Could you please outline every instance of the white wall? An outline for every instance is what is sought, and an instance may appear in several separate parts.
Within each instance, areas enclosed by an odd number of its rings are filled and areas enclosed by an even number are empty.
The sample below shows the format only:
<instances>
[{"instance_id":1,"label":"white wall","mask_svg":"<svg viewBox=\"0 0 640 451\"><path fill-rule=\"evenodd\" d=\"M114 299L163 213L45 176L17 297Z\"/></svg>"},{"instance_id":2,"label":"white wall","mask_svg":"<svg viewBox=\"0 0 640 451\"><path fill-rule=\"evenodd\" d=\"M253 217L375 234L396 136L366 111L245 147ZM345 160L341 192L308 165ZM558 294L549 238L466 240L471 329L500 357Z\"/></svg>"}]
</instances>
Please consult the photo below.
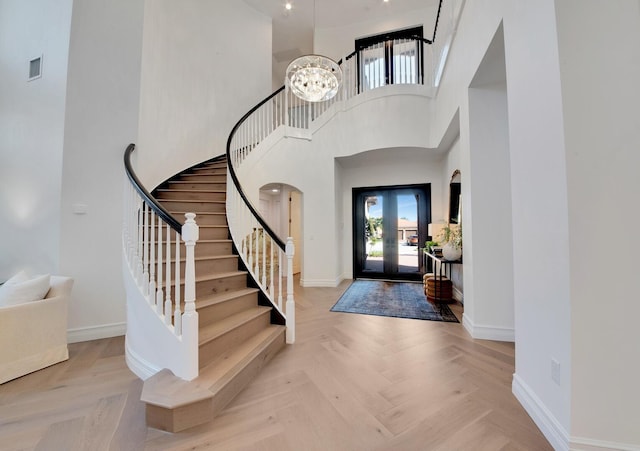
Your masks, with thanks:
<instances>
[{"instance_id":1,"label":"white wall","mask_svg":"<svg viewBox=\"0 0 640 451\"><path fill-rule=\"evenodd\" d=\"M105 2L98 0L74 1L69 54L62 182L60 267L62 272L75 278L69 312L70 337L73 341L124 334L125 298L121 266L122 189L124 177L123 154L128 143L135 142L137 130L143 9L143 0L121 0ZM73 214L75 204L86 205L86 214Z\"/></svg>"},{"instance_id":2,"label":"white wall","mask_svg":"<svg viewBox=\"0 0 640 451\"><path fill-rule=\"evenodd\" d=\"M475 276L474 303L468 303L464 313L465 324L474 337L508 341L514 341L514 316L512 218L510 176L506 84L497 84L469 88L470 158L469 180L471 184L473 211L473 226L465 236L472 244L473 259L466 266Z\"/></svg>"},{"instance_id":3,"label":"white wall","mask_svg":"<svg viewBox=\"0 0 640 451\"><path fill-rule=\"evenodd\" d=\"M481 240L482 224L474 223L481 204L474 203L474 183L482 183L473 170L472 153L475 149L472 133L474 119L470 111L469 87L495 33L503 22L504 28L509 135L509 158L512 205L514 316L516 347L516 373L514 377L514 391L527 410L555 446L566 447L571 426L570 412L571 370L570 304L566 172L558 51L555 30L554 0L530 2L523 1L466 2L434 108L432 136L441 136L449 125L447 119L460 110L460 169L463 175L464 281L465 313L484 315L486 311L476 312L475 296L481 273L476 265L475 240ZM559 361L562 369L559 386L551 378L551 358ZM549 224L553 224L553 253L540 243L549 242ZM488 325L491 318L482 317Z\"/></svg>"},{"instance_id":4,"label":"white wall","mask_svg":"<svg viewBox=\"0 0 640 451\"><path fill-rule=\"evenodd\" d=\"M147 0L145 4L144 33L137 165L141 179L149 187L155 186L170 176L194 164L224 153L228 136L234 124L252 107L271 93L271 20L239 0L206 1L202 0L187 0L178 2L169 0Z\"/></svg>"},{"instance_id":5,"label":"white wall","mask_svg":"<svg viewBox=\"0 0 640 451\"><path fill-rule=\"evenodd\" d=\"M442 199L442 214L439 216L432 216L432 222L442 223L447 221L449 203L450 187L451 178L454 172L460 168L460 141L458 136L447 152L443 161L442 181L441 185ZM464 265L451 265L450 279L455 290L454 295L458 300L463 301L463 296L464 290L463 283ZM461 183L465 184L465 174L461 173L460 178ZM463 211L462 218L463 223L465 215Z\"/></svg>"},{"instance_id":6,"label":"white wall","mask_svg":"<svg viewBox=\"0 0 640 451\"><path fill-rule=\"evenodd\" d=\"M640 391L637 384L640 379L640 330L637 326L640 305L637 301L640 288L638 257L640 253L640 236L636 230L640 220L638 196L640 192L640 116L637 109L640 104L640 3L635 0L608 1L605 9L598 0L570 0L555 3L558 22L558 34L568 188L570 240L571 342L570 378L571 398L571 436L576 448L583 448L593 440L604 446L615 449L640 449ZM606 243L604 254L593 243ZM584 40L595 31L598 39Z\"/></svg>"},{"instance_id":7,"label":"white wall","mask_svg":"<svg viewBox=\"0 0 640 451\"><path fill-rule=\"evenodd\" d=\"M341 208L339 222L345 225L341 228L340 240L343 244L340 257L343 265L343 278L353 278L353 205L352 192L353 188L375 186L386 186L412 184L430 184L431 192L431 218L443 216L444 209L442 187L443 155L433 150L421 148L389 148L369 152L351 157L338 159L337 164L341 166L339 185L342 190L342 199L336 208Z\"/></svg>"},{"instance_id":8,"label":"white wall","mask_svg":"<svg viewBox=\"0 0 640 451\"><path fill-rule=\"evenodd\" d=\"M570 410L571 378L571 322L569 274L566 163L562 110L562 87L560 82L554 4L551 0L535 3L521 1L509 11L504 23L509 118L513 222L513 245L516 348L516 373L514 377L514 390L529 412L538 422L552 442L564 443L571 428ZM560 384L551 379L551 359L561 363ZM543 243L554 242L551 253ZM551 415L539 416L544 410Z\"/></svg>"},{"instance_id":9,"label":"white wall","mask_svg":"<svg viewBox=\"0 0 640 451\"><path fill-rule=\"evenodd\" d=\"M0 0L0 236L0 283L22 269L32 273L57 273L59 269L59 246L63 140L67 63L72 4L72 0L62 0L54 3L44 0ZM42 55L42 78L28 82L29 60Z\"/></svg>"},{"instance_id":10,"label":"white wall","mask_svg":"<svg viewBox=\"0 0 640 451\"><path fill-rule=\"evenodd\" d=\"M469 273L473 273L474 283L473 302L467 303L464 314L464 324L474 337L510 341L514 341L513 243L512 230L511 186L509 137L503 28L499 26L472 80L468 90L469 119L470 165L468 177L473 207L472 227L466 229L466 238L474 245L464 253L471 258L465 264Z\"/></svg>"},{"instance_id":11,"label":"white wall","mask_svg":"<svg viewBox=\"0 0 640 451\"><path fill-rule=\"evenodd\" d=\"M350 212L345 218L344 210L350 208L351 200L345 203L344 192L351 189L349 177L345 175L344 164L333 162L336 157L347 157L374 149L394 149L380 153L382 160L374 160L372 154L362 159L363 166L371 165L369 176L360 178L364 184L389 184L428 183L432 181L429 168L422 168L433 164L432 160L424 161L434 152L425 147L430 143L425 114L429 107L430 99L407 86L386 87L387 96L376 94L359 96L335 108L336 119L325 123L313 131L312 140L288 138L273 139L257 152L252 152L239 168L238 177L242 180L245 191L255 205L259 203L259 188L268 183L282 183L294 186L303 193L304 252L302 283L306 286L334 286L345 277L350 277L352 270L350 248L352 237ZM433 173L434 209L442 211L441 175L442 169L438 162L438 170ZM384 165L392 165L396 170L384 170ZM403 118L399 121L389 120L390 117ZM348 261L343 257L348 253Z\"/></svg>"}]
</instances>

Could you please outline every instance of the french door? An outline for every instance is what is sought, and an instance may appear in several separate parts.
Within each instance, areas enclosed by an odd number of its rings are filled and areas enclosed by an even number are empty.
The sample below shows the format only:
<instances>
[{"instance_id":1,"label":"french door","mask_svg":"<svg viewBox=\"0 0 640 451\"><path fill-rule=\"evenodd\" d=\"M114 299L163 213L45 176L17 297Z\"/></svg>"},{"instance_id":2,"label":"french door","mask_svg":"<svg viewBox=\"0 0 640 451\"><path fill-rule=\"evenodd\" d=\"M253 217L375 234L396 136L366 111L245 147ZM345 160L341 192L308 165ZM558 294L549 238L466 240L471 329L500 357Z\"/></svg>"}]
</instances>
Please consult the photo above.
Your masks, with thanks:
<instances>
[{"instance_id":1,"label":"french door","mask_svg":"<svg viewBox=\"0 0 640 451\"><path fill-rule=\"evenodd\" d=\"M430 221L430 184L385 187L353 188L353 208L354 278L376 278L410 280L420 280L423 270L423 261L420 251L427 239L427 226Z\"/></svg>"}]
</instances>

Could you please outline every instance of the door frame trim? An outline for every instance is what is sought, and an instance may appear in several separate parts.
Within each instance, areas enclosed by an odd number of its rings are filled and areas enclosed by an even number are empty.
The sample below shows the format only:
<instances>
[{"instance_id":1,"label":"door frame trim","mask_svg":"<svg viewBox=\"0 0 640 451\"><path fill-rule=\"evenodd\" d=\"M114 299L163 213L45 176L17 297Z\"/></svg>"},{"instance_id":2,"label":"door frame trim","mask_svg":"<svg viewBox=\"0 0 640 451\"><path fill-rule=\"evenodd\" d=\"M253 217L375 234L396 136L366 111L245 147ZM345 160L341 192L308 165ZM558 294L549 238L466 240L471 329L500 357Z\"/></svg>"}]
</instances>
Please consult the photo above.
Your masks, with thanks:
<instances>
[{"instance_id":1,"label":"door frame trim","mask_svg":"<svg viewBox=\"0 0 640 451\"><path fill-rule=\"evenodd\" d=\"M426 200L426 210L423 216L418 209L417 229L418 227L418 249L420 249L420 243L426 242L428 238L428 225L431 220L431 183L422 183L418 184L390 185L383 186L357 187L352 188L352 272L354 279L364 278L377 279L408 280L420 280L421 275L424 271L422 258L418 258L418 271L416 274L410 273L397 273L393 274L385 273L371 273L363 274L362 269L363 263L362 258L358 255L363 253L362 244L359 239L358 215L356 210L358 197L364 193L371 191L391 191L407 189L416 189L420 190L425 194Z\"/></svg>"}]
</instances>

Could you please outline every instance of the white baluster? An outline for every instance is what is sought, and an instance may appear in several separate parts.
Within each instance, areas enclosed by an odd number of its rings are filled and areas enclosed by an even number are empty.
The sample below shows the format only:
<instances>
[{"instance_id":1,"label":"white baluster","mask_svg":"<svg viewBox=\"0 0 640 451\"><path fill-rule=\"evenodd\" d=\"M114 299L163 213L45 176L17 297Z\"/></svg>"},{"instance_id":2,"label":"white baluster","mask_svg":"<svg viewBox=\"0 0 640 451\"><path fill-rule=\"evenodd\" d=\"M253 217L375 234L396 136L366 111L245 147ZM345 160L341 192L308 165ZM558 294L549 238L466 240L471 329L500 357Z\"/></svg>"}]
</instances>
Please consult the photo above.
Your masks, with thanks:
<instances>
[{"instance_id":1,"label":"white baluster","mask_svg":"<svg viewBox=\"0 0 640 451\"><path fill-rule=\"evenodd\" d=\"M195 305L195 254L194 249L199 237L199 228L194 219L196 215L193 213L185 213L186 221L182 228L182 238L185 243L186 252L185 259L185 287L184 294L185 306L181 321L182 339L187 349L185 350L192 355L188 360L189 366L186 371L186 379L191 380L198 375L198 315Z\"/></svg>"},{"instance_id":2,"label":"white baluster","mask_svg":"<svg viewBox=\"0 0 640 451\"><path fill-rule=\"evenodd\" d=\"M284 119L286 127L288 127L292 124L290 124L289 105L288 96L287 94L289 90L288 88L285 88L284 93Z\"/></svg>"},{"instance_id":3,"label":"white baluster","mask_svg":"<svg viewBox=\"0 0 640 451\"><path fill-rule=\"evenodd\" d=\"M274 252L276 248L274 243L273 238L270 237L270 268L269 285L269 289L270 299L273 300L274 298Z\"/></svg>"},{"instance_id":4,"label":"white baluster","mask_svg":"<svg viewBox=\"0 0 640 451\"><path fill-rule=\"evenodd\" d=\"M278 248L278 297L277 304L278 302L278 307L282 312L282 304L283 300L282 293L282 289L283 267L283 263L282 261L283 251Z\"/></svg>"},{"instance_id":5,"label":"white baluster","mask_svg":"<svg viewBox=\"0 0 640 451\"><path fill-rule=\"evenodd\" d=\"M292 237L288 237L286 245L287 265L287 290L286 313L286 343L291 344L295 342L295 306L293 288L293 258L295 250L294 242Z\"/></svg>"},{"instance_id":6,"label":"white baluster","mask_svg":"<svg viewBox=\"0 0 640 451\"><path fill-rule=\"evenodd\" d=\"M171 289L171 229L168 223L166 226L166 277L165 286L166 288L165 293L164 316L165 324L170 325L171 323L172 310Z\"/></svg>"},{"instance_id":7,"label":"white baluster","mask_svg":"<svg viewBox=\"0 0 640 451\"><path fill-rule=\"evenodd\" d=\"M265 131L265 125L266 121L265 114L265 107L264 105L260 107L259 118L259 131L260 129L259 137L259 141L257 142L262 142L263 139L266 134Z\"/></svg>"},{"instance_id":8,"label":"white baluster","mask_svg":"<svg viewBox=\"0 0 640 451\"><path fill-rule=\"evenodd\" d=\"M127 209L126 213L127 231L127 246L126 250L127 260L130 269L132 269L131 265L133 256L132 249L132 221L133 212L132 201L132 188L130 184L126 178L127 188L126 196Z\"/></svg>"},{"instance_id":9,"label":"white baluster","mask_svg":"<svg viewBox=\"0 0 640 451\"><path fill-rule=\"evenodd\" d=\"M128 187L129 185L127 177L124 177L123 194L123 221L122 228L123 232L122 239L123 252L126 256L128 252L128 245L127 247L128 237L127 222L129 217L128 200Z\"/></svg>"},{"instance_id":10,"label":"white baluster","mask_svg":"<svg viewBox=\"0 0 640 451\"><path fill-rule=\"evenodd\" d=\"M163 232L162 228L164 224L158 216L158 233L157 250L158 248L157 271L158 275L156 297L156 311L158 314L162 314L162 309L164 301L163 284Z\"/></svg>"},{"instance_id":11,"label":"white baluster","mask_svg":"<svg viewBox=\"0 0 640 451\"><path fill-rule=\"evenodd\" d=\"M181 268L180 255L181 239L180 235L176 231L175 252L175 268L174 293L175 291L174 302L175 307L174 316L174 322L175 332L178 337L181 333L181 296L181 276L180 272Z\"/></svg>"},{"instance_id":12,"label":"white baluster","mask_svg":"<svg viewBox=\"0 0 640 451\"><path fill-rule=\"evenodd\" d=\"M143 263L142 259L143 253L142 249L143 239L142 235L143 233L143 211L144 203L139 201L138 206L137 215L138 219L137 228L137 244L136 267L136 280L139 285L142 284L143 270Z\"/></svg>"},{"instance_id":13,"label":"white baluster","mask_svg":"<svg viewBox=\"0 0 640 451\"><path fill-rule=\"evenodd\" d=\"M249 268L248 268L251 272L253 269L253 254L252 250L253 246L253 231L251 230L248 236L249 236L248 255L248 264Z\"/></svg>"},{"instance_id":14,"label":"white baluster","mask_svg":"<svg viewBox=\"0 0 640 451\"><path fill-rule=\"evenodd\" d=\"M246 237L243 237L242 240L242 255L246 261L247 259L248 261L247 246L247 241Z\"/></svg>"},{"instance_id":15,"label":"white baluster","mask_svg":"<svg viewBox=\"0 0 640 451\"><path fill-rule=\"evenodd\" d=\"M267 286L266 281L266 249L267 237L266 232L263 228L262 237L262 286L265 290Z\"/></svg>"},{"instance_id":16,"label":"white baluster","mask_svg":"<svg viewBox=\"0 0 640 451\"><path fill-rule=\"evenodd\" d=\"M127 223L128 232L127 234L128 238L127 259L129 264L129 268L132 269L133 251L132 253L133 240L132 236L133 232L132 226L133 220L133 213L132 192L132 188L129 188L128 195L128 200Z\"/></svg>"},{"instance_id":17,"label":"white baluster","mask_svg":"<svg viewBox=\"0 0 640 451\"><path fill-rule=\"evenodd\" d=\"M254 228L255 239L254 243L255 243L254 261L255 265L253 269L253 273L257 281L259 282L260 268L259 264L260 262L259 242L260 236L258 231L257 224Z\"/></svg>"},{"instance_id":18,"label":"white baluster","mask_svg":"<svg viewBox=\"0 0 640 451\"><path fill-rule=\"evenodd\" d=\"M149 300L151 304L155 305L156 293L156 285L155 262L156 264L155 255L155 248L156 244L155 235L155 213L152 209L151 214L150 222L149 226L151 235L150 238L150 265Z\"/></svg>"},{"instance_id":19,"label":"white baluster","mask_svg":"<svg viewBox=\"0 0 640 451\"><path fill-rule=\"evenodd\" d=\"M149 271L149 213L150 209L147 203L144 203L143 226L143 292L144 296L145 296L149 302L149 284L150 280Z\"/></svg>"}]
</instances>

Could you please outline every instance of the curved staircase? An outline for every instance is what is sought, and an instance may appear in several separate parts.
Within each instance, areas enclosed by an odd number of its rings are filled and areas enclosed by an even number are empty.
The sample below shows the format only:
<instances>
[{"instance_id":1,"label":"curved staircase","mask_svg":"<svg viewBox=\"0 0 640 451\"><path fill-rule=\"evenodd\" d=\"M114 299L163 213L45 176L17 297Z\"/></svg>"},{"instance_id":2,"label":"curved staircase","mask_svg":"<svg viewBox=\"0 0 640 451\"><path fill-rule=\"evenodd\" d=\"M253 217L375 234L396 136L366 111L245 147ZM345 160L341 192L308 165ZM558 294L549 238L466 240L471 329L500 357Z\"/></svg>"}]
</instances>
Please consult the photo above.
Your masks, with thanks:
<instances>
[{"instance_id":1,"label":"curved staircase","mask_svg":"<svg viewBox=\"0 0 640 451\"><path fill-rule=\"evenodd\" d=\"M218 158L191 168L169 179L152 193L164 208L175 217L184 217L185 212L195 212L200 236L196 249L196 310L198 314L198 341L199 375L193 381L186 381L173 375L171 371L164 369L145 381L141 400L146 403L146 414L148 426L172 432L177 432L209 421L235 397L256 375L260 370L285 344L285 326L271 323L282 323L281 319L263 299L235 250L229 235L225 209L227 167L225 158ZM184 258L180 268L184 275Z\"/></svg>"}]
</instances>

